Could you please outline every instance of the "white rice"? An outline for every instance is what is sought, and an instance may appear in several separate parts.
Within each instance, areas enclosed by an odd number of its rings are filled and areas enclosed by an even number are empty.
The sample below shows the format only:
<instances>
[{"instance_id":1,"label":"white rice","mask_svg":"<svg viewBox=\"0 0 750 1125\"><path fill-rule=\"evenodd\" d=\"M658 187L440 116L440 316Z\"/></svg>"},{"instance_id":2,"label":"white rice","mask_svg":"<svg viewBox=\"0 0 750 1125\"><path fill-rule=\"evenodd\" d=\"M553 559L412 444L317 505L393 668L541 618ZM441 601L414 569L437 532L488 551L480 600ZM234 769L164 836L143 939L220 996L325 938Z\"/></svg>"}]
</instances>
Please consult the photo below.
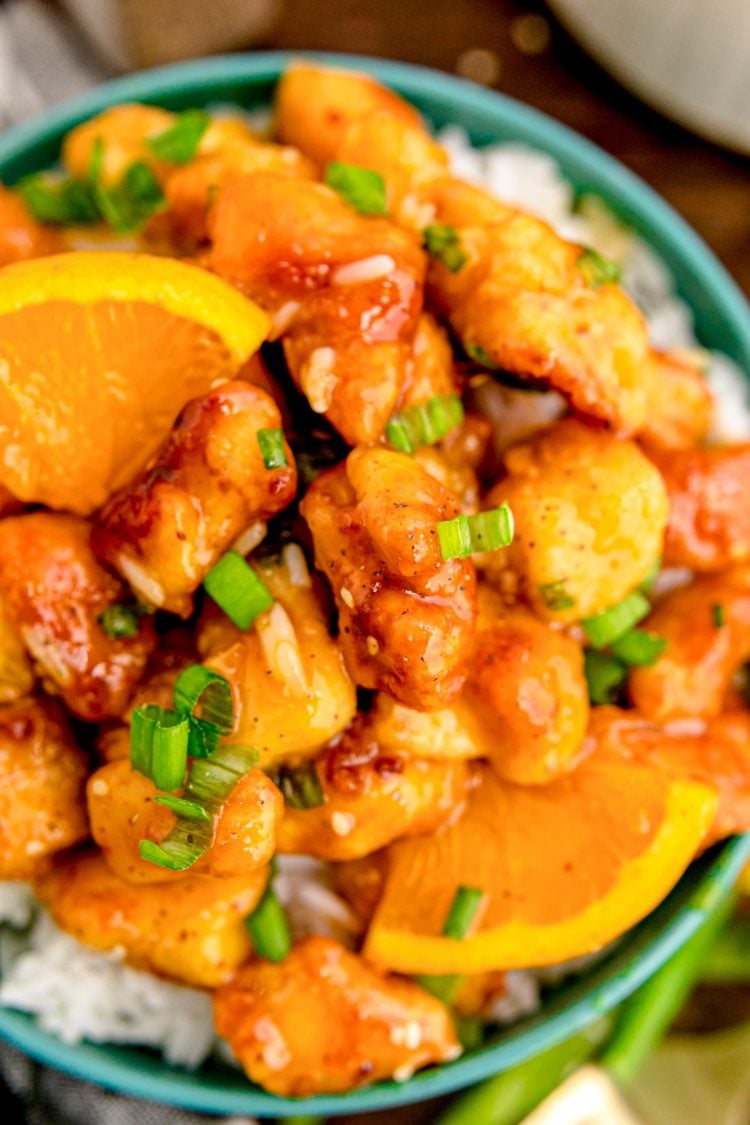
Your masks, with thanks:
<instances>
[{"instance_id":1,"label":"white rice","mask_svg":"<svg viewBox=\"0 0 750 1125\"><path fill-rule=\"evenodd\" d=\"M41 1026L69 1044L83 1040L138 1044L159 1048L169 1062L195 1068L214 1050L228 1058L225 1044L217 1043L213 1030L209 997L205 993L168 982L126 966L117 955L94 952L60 931L43 910L35 910L30 890L24 883L0 883L0 922L6 922L0 945L0 1003L36 1014ZM563 236L594 247L621 264L625 285L648 317L654 344L662 348L696 348L691 311L675 294L669 273L649 247L619 223L600 201L591 198L575 213L573 192L553 158L519 144L498 144L480 151L472 148L463 130L451 126L440 135L458 175L487 187L503 200L549 221ZM327 865L309 857L279 857L275 888L289 915L294 937L322 932L354 948L360 925L350 907L333 891ZM743 375L730 359L719 353L709 353L707 377L717 400L712 436L717 440L734 441L750 439L750 397ZM569 964L555 971L507 973L505 995L495 1001L489 1015L493 1022L510 1022L539 1008L539 987L577 968ZM325 409L333 376L324 361L307 391L317 390L313 409ZM297 584L306 585L301 567L290 556L285 560ZM266 110L252 123L262 132L270 118ZM320 349L319 360L328 360L327 349ZM557 409L550 395L550 411Z\"/></svg>"}]
</instances>

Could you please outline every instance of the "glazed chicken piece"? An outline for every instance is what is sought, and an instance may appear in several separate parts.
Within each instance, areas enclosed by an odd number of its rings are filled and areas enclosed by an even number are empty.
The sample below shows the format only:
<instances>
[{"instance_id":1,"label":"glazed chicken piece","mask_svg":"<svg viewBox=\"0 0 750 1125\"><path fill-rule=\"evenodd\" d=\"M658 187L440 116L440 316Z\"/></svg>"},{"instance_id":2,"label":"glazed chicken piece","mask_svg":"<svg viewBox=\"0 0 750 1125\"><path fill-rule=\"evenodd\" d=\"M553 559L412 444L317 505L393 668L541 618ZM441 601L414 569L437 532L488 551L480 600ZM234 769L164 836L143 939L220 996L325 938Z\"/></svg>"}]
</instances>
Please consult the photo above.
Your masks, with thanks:
<instances>
[{"instance_id":1,"label":"glazed chicken piece","mask_svg":"<svg viewBox=\"0 0 750 1125\"><path fill-rule=\"evenodd\" d=\"M660 722L689 717L712 718L720 714L734 674L750 657L750 569L744 567L718 575L703 576L665 596L643 624L643 628L665 639L668 645L656 663L649 667L633 668L629 680L629 692L634 705L647 719Z\"/></svg>"},{"instance_id":2,"label":"glazed chicken piece","mask_svg":"<svg viewBox=\"0 0 750 1125\"><path fill-rule=\"evenodd\" d=\"M157 160L147 143L148 139L163 133L174 125L177 115L161 108L135 103L126 103L109 108L79 125L67 134L63 144L62 155L63 163L72 176L84 180L89 177L95 146L101 145L101 157L99 177L101 183L108 186L118 183L128 168L136 161L144 161L160 176L166 174L167 166Z\"/></svg>"},{"instance_id":3,"label":"glazed chicken piece","mask_svg":"<svg viewBox=\"0 0 750 1125\"><path fill-rule=\"evenodd\" d=\"M154 626L148 617L138 617L134 636L108 636L100 622L101 614L111 606L128 602L129 594L122 583L99 564L89 547L89 523L77 517L41 512L0 520L0 595L4 600L7 619L22 639L50 690L61 695L69 709L78 717L93 722L123 714L155 644Z\"/></svg>"},{"instance_id":4,"label":"glazed chicken piece","mask_svg":"<svg viewBox=\"0 0 750 1125\"><path fill-rule=\"evenodd\" d=\"M251 384L239 381L224 384L185 407L163 447L137 478L109 500L93 525L92 546L101 559L121 572L138 595L147 603L188 618L193 608L193 593L234 540L251 525L261 523L287 506L295 496L297 481L294 457L284 441L286 466L266 470L258 437L260 430L279 428L281 420L277 406L266 392Z\"/></svg>"},{"instance_id":5,"label":"glazed chicken piece","mask_svg":"<svg viewBox=\"0 0 750 1125\"><path fill-rule=\"evenodd\" d=\"M299 62L287 67L276 89L276 129L282 141L294 145L321 166L338 157L341 141L350 126L381 111L408 126L419 127L422 121L417 110L399 96L365 75L324 67L308 62Z\"/></svg>"},{"instance_id":6,"label":"glazed chicken piece","mask_svg":"<svg viewBox=\"0 0 750 1125\"><path fill-rule=\"evenodd\" d=\"M649 447L665 451L689 449L704 441L709 431L713 409L713 399L704 372L693 357L680 352L659 352L652 350L650 354L651 360L650 396L648 415L640 435Z\"/></svg>"},{"instance_id":7,"label":"glazed chicken piece","mask_svg":"<svg viewBox=\"0 0 750 1125\"><path fill-rule=\"evenodd\" d=\"M59 252L64 249L64 243L59 233L52 228L43 226L34 219L20 196L0 184L0 267L16 262Z\"/></svg>"},{"instance_id":8,"label":"glazed chicken piece","mask_svg":"<svg viewBox=\"0 0 750 1125\"><path fill-rule=\"evenodd\" d=\"M569 636L540 620L525 608L506 609L498 595L485 587L480 588L476 643L462 700L480 729L484 755L503 778L521 784L543 784L574 767L579 757L588 719L589 709L581 646Z\"/></svg>"},{"instance_id":9,"label":"glazed chicken piece","mask_svg":"<svg viewBox=\"0 0 750 1125\"><path fill-rule=\"evenodd\" d=\"M724 570L750 559L750 507L747 502L747 490L750 479L750 443L724 447L696 448L679 451L648 451L666 483L670 507L663 559L665 566L685 567L702 573Z\"/></svg>"},{"instance_id":10,"label":"glazed chicken piece","mask_svg":"<svg viewBox=\"0 0 750 1125\"><path fill-rule=\"evenodd\" d=\"M427 713L408 708L381 693L376 699L368 717L371 733L384 752L442 761L485 758L503 778L525 785L544 784L574 767L579 759L589 713L581 646L567 634L534 616L525 606L507 607L500 596L486 586L479 586L477 632L464 692L450 707Z\"/></svg>"},{"instance_id":11,"label":"glazed chicken piece","mask_svg":"<svg viewBox=\"0 0 750 1125\"><path fill-rule=\"evenodd\" d=\"M316 413L323 413L349 443L372 442L381 435L407 381L411 343L421 308L425 258L415 238L385 219L361 216L327 186L267 173L260 173L229 182L219 193L210 217L211 249L206 259L210 268L249 295L274 316L276 335L283 337L285 355L292 374Z\"/></svg>"},{"instance_id":12,"label":"glazed chicken piece","mask_svg":"<svg viewBox=\"0 0 750 1125\"><path fill-rule=\"evenodd\" d=\"M339 644L329 634L326 612L316 591L299 545L285 547L282 560L250 560L276 600L272 608L257 618L250 632L242 633L215 607L208 607L200 623L198 645L207 666L224 676L232 687L235 729L227 741L257 749L262 769L312 756L349 725L356 711L356 693L345 667Z\"/></svg>"},{"instance_id":13,"label":"glazed chicken piece","mask_svg":"<svg viewBox=\"0 0 750 1125\"><path fill-rule=\"evenodd\" d=\"M431 197L436 206L436 222L454 229L467 262L455 272L433 258L428 275L430 290L469 352L483 363L541 382L563 394L577 412L607 423L620 434L633 434L644 426L649 408L648 350L646 321L618 284L591 282L586 267L586 250L561 238L544 221L494 202L485 192L453 180L443 180L434 186Z\"/></svg>"},{"instance_id":14,"label":"glazed chicken piece","mask_svg":"<svg viewBox=\"0 0 750 1125\"><path fill-rule=\"evenodd\" d=\"M121 758L101 767L89 779L86 792L92 836L114 874L129 883L155 883L179 880L198 874L227 878L248 875L269 864L276 849L277 826L284 810L283 799L273 783L261 770L252 769L236 784L214 820L214 837L211 846L187 873L173 871L139 858L139 842L145 838L160 845L175 825L175 813L153 801L159 793L152 781L134 770L127 759Z\"/></svg>"},{"instance_id":15,"label":"glazed chicken piece","mask_svg":"<svg viewBox=\"0 0 750 1125\"><path fill-rule=\"evenodd\" d=\"M750 830L750 714L741 712L722 715L705 723L660 725L645 719L635 710L624 710L606 706L592 709L586 748L587 752L616 753L637 760L646 760L682 778L688 778L717 788L719 796L716 818L705 846L731 835Z\"/></svg>"},{"instance_id":16,"label":"glazed chicken piece","mask_svg":"<svg viewBox=\"0 0 750 1125\"><path fill-rule=\"evenodd\" d=\"M46 870L52 855L85 839L88 835L84 794L87 771L87 756L77 745L62 711L52 700L27 698L0 707L0 772L4 781L0 793L0 879L27 879Z\"/></svg>"},{"instance_id":17,"label":"glazed chicken piece","mask_svg":"<svg viewBox=\"0 0 750 1125\"><path fill-rule=\"evenodd\" d=\"M245 917L254 910L267 882L266 869L232 878L212 878L205 875L191 875L165 889L162 885L125 883L110 870L103 856L97 852L78 853L59 861L51 872L36 880L35 891L40 901L47 907L58 926L88 946L100 951L123 950L127 963L197 987L214 988L227 982L252 951L245 924Z\"/></svg>"},{"instance_id":18,"label":"glazed chicken piece","mask_svg":"<svg viewBox=\"0 0 750 1125\"><path fill-rule=\"evenodd\" d=\"M340 1092L387 1078L403 1080L425 1064L453 1059L461 1052L447 1009L439 1001L411 981L377 972L357 956L330 939L314 936L299 942L281 963L253 962L241 969L231 983L214 993L214 1011L217 1033L227 1039L250 1079L276 1095L292 1097Z\"/></svg>"},{"instance_id":19,"label":"glazed chicken piece","mask_svg":"<svg viewBox=\"0 0 750 1125\"><path fill-rule=\"evenodd\" d=\"M281 853L306 854L329 860L350 860L368 854L398 838L433 831L461 809L469 776L465 764L459 760L430 761L388 751L377 742L368 716L359 716L354 723L314 764L323 799L322 805L307 809L288 807L279 831L279 849Z\"/></svg>"},{"instance_id":20,"label":"glazed chicken piece","mask_svg":"<svg viewBox=\"0 0 750 1125\"><path fill-rule=\"evenodd\" d=\"M634 443L616 439L603 430L594 430L573 419L564 419L528 442L514 447L505 454L506 475L494 486L485 499L487 509L508 502L515 518L515 538L508 550L488 557L487 575L501 585L508 568L518 576L525 596L541 616L566 623L598 614L624 598L646 578L661 553L668 512L667 494L660 473Z\"/></svg>"},{"instance_id":21,"label":"glazed chicken piece","mask_svg":"<svg viewBox=\"0 0 750 1125\"><path fill-rule=\"evenodd\" d=\"M341 642L351 676L361 686L387 691L405 705L428 710L447 705L463 687L474 631L476 580L473 564L467 559L442 560L436 528L438 522L457 515L457 499L406 455L381 449L358 449L351 453L345 463L315 479L300 507L313 535L317 565L331 583L338 610Z\"/></svg>"},{"instance_id":22,"label":"glazed chicken piece","mask_svg":"<svg viewBox=\"0 0 750 1125\"><path fill-rule=\"evenodd\" d=\"M30 693L34 684L34 677L27 651L20 635L6 612L4 600L0 595L0 704L15 701Z\"/></svg>"},{"instance_id":23,"label":"glazed chicken piece","mask_svg":"<svg viewBox=\"0 0 750 1125\"><path fill-rule=\"evenodd\" d=\"M149 240L181 254L193 253L207 240L207 216L217 188L234 177L259 170L273 170L287 175L313 177L315 166L294 148L262 142L243 121L237 118L212 118L199 139L194 156L186 163L178 165L158 159L147 142L177 124L177 115L155 107L132 103L112 107L71 131L63 145L63 159L72 175L80 179L88 178L95 144L102 143L100 181L109 186L117 183L134 162L145 162L160 182L165 198L165 207L150 223L145 233Z\"/></svg>"},{"instance_id":24,"label":"glazed chicken piece","mask_svg":"<svg viewBox=\"0 0 750 1125\"><path fill-rule=\"evenodd\" d=\"M268 171L295 178L312 179L315 173L315 166L295 148L259 141L243 122L235 119L213 120L202 137L196 157L186 165L172 169L164 182L166 209L150 225L148 234L153 239L164 238L171 249L182 254L194 254L208 242L208 216L218 189L232 180L254 172Z\"/></svg>"}]
</instances>

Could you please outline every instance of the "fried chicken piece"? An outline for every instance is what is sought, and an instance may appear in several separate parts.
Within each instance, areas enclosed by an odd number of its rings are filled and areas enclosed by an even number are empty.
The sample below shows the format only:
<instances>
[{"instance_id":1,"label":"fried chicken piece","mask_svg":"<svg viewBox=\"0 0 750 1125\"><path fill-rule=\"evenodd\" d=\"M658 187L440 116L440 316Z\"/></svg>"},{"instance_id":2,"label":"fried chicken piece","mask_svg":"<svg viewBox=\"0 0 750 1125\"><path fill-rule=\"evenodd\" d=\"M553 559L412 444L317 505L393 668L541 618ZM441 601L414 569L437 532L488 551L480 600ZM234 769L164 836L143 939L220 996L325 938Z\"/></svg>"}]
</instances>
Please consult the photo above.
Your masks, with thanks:
<instances>
[{"instance_id":1,"label":"fried chicken piece","mask_svg":"<svg viewBox=\"0 0 750 1125\"><path fill-rule=\"evenodd\" d=\"M361 1085L393 1077L402 1080L424 1065L456 1058L460 1050L448 1011L439 1001L411 981L377 972L356 955L329 939L315 936L301 940L279 965L260 960L246 965L229 984L214 993L214 1010L217 1033L227 1039L250 1079L276 1095L293 1097L346 1091Z\"/></svg>"},{"instance_id":2,"label":"fried chicken piece","mask_svg":"<svg viewBox=\"0 0 750 1125\"><path fill-rule=\"evenodd\" d=\"M331 583L339 614L341 642L351 675L361 686L387 691L405 705L429 710L445 706L462 690L474 632L476 581L473 563L465 559L443 560L438 541L437 523L457 515L457 499L408 456L382 449L359 449L350 454L346 463L316 478L300 506L313 534L317 564Z\"/></svg>"}]
</instances>

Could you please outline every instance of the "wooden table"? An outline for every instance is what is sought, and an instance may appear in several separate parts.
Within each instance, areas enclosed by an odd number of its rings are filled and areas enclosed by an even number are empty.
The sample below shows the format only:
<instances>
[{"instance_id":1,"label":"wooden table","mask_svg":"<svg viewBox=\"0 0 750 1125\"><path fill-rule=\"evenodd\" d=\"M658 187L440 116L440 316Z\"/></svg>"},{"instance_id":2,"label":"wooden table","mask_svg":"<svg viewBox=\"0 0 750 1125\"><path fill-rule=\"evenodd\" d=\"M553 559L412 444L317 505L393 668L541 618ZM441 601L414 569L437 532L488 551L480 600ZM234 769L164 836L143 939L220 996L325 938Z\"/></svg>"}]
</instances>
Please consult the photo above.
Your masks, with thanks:
<instances>
[{"instance_id":1,"label":"wooden table","mask_svg":"<svg viewBox=\"0 0 750 1125\"><path fill-rule=\"evenodd\" d=\"M491 71L493 56L500 70L494 88L525 101L578 130L629 166L671 202L708 242L743 287L750 294L750 160L725 151L682 130L625 92L581 51L554 20L543 3L512 0L287 0L270 46L286 49L346 51L394 58L456 72ZM548 45L542 50L545 31L539 17L547 20Z\"/></svg>"}]
</instances>

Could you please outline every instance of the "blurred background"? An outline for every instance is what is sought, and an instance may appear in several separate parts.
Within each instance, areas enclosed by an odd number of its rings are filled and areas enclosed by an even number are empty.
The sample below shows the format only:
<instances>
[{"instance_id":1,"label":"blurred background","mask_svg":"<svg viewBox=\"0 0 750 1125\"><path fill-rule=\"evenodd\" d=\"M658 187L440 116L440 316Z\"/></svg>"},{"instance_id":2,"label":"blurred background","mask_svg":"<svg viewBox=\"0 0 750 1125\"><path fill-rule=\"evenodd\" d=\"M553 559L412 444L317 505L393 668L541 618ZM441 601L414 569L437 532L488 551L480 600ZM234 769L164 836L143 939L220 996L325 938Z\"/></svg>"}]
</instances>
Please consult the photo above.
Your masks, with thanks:
<instances>
[{"instance_id":1,"label":"blurred background","mask_svg":"<svg viewBox=\"0 0 750 1125\"><path fill-rule=\"evenodd\" d=\"M668 199L703 236L744 289L750 293L750 3L741 0L443 0L290 0L0 0L0 131L119 72L221 51L272 49L341 51L389 57L434 67L506 93L548 113L586 135L629 166ZM750 1125L750 899L739 894L731 921L689 970L699 981L686 1004L679 1005L686 975L650 995L650 1008L681 1009L668 1039L657 1046L655 1032L641 1037L651 1056L631 1055L624 1098L614 1093L601 1071L585 1073L577 1091L556 1094L530 1117L524 1115L593 1049L593 1044L576 1042L535 1067L457 1099L359 1119L359 1124L441 1122L445 1125L512 1125L523 1117L531 1125ZM77 1120L60 1109L61 1081L16 1058L13 1085L27 1087L27 1107L4 1119L47 1123ZM112 1124L196 1121L175 1111L144 1111L76 1083L84 1101L103 1096L98 1121Z\"/></svg>"}]
</instances>

